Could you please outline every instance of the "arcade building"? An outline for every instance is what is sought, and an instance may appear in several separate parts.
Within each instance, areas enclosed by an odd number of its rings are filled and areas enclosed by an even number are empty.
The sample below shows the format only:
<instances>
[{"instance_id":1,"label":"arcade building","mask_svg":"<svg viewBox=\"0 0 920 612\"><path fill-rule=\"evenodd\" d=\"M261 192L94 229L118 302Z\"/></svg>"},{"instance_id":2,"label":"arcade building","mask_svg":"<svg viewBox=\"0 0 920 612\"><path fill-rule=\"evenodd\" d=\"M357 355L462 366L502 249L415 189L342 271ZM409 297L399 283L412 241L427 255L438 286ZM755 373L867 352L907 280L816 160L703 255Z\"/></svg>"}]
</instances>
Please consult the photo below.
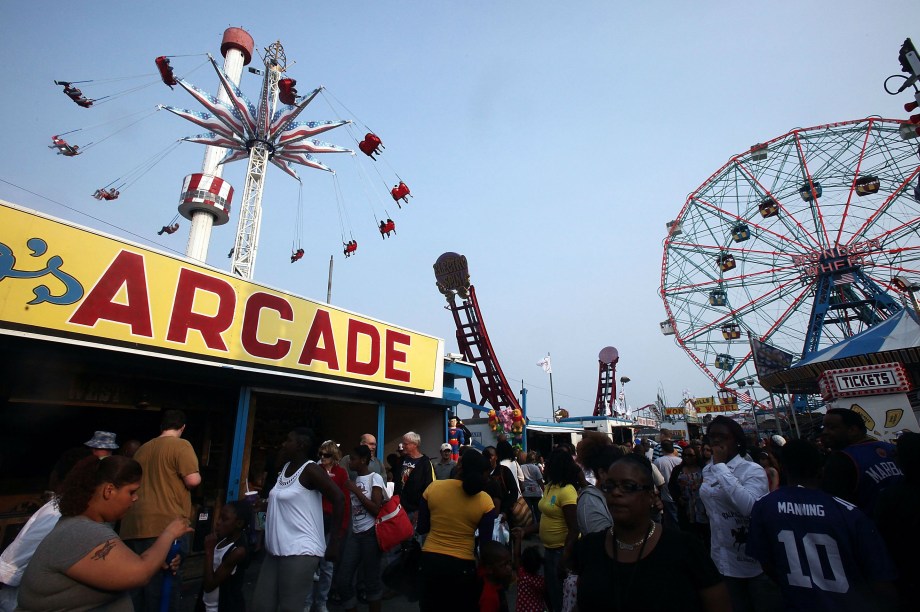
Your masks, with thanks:
<instances>
[{"instance_id":1,"label":"arcade building","mask_svg":"<svg viewBox=\"0 0 920 612\"><path fill-rule=\"evenodd\" d=\"M453 380L472 376L470 366L444 359L444 340L235 277L195 261L180 258L0 201L0 423L0 549L4 549L43 499L55 464L64 451L83 445L98 430L115 432L119 445L132 438L144 442L158 435L162 410L182 409L189 417L185 435L199 454L202 485L192 493L195 507L210 510L260 488L283 438L295 426L312 427L320 440L335 439L346 454L363 433L375 433L382 462L408 430L422 437L422 451L433 457L446 434L446 415L460 398Z\"/></svg>"}]
</instances>

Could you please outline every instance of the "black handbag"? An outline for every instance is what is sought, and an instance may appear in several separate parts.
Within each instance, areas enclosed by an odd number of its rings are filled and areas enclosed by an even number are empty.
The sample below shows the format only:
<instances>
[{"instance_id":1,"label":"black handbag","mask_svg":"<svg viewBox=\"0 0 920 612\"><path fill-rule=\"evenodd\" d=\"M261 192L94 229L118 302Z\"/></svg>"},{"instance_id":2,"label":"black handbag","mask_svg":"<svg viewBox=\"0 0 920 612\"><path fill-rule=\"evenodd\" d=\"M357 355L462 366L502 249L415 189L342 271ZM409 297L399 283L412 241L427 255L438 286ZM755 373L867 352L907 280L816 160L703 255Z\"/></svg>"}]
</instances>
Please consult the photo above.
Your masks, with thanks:
<instances>
[{"instance_id":1,"label":"black handbag","mask_svg":"<svg viewBox=\"0 0 920 612\"><path fill-rule=\"evenodd\" d=\"M420 577L419 572L421 556L421 547L416 539L412 538L402 544L398 557L385 568L382 575L383 582L387 587L404 595L412 602L417 601L419 597L420 583Z\"/></svg>"}]
</instances>

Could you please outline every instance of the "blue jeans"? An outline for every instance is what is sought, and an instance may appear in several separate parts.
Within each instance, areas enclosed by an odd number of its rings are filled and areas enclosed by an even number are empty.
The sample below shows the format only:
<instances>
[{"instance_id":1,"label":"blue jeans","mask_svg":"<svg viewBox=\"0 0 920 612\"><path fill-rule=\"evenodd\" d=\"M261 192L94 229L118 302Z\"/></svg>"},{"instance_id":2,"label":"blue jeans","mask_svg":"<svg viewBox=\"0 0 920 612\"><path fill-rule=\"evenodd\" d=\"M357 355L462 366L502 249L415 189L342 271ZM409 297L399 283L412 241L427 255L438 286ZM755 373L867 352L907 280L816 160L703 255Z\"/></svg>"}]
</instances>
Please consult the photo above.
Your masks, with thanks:
<instances>
[{"instance_id":1,"label":"blue jeans","mask_svg":"<svg viewBox=\"0 0 920 612\"><path fill-rule=\"evenodd\" d=\"M176 574L172 575L166 570L157 571L146 586L130 590L130 594L134 608L136 612L159 612L164 583L168 581L170 590L169 597L169 612L175 612L179 609L180 593L180 587L182 579L182 566L187 558L190 546L190 534L180 539L181 547L180 551L181 559L180 567ZM146 551L156 542L157 538L128 539L124 543L133 551L139 555Z\"/></svg>"},{"instance_id":2,"label":"blue jeans","mask_svg":"<svg viewBox=\"0 0 920 612\"><path fill-rule=\"evenodd\" d=\"M333 563L321 558L318 567L319 578L317 582L313 583L312 587L308 592L304 605L306 610L310 610L314 603L324 605L326 604L332 586L335 567ZM326 545L328 547L330 539L328 532L325 536ZM350 534L346 534L346 542L348 535Z\"/></svg>"},{"instance_id":3,"label":"blue jeans","mask_svg":"<svg viewBox=\"0 0 920 612\"><path fill-rule=\"evenodd\" d=\"M664 515L661 523L665 526L676 530L680 528L678 516L678 508L676 502L673 501L661 500L664 508Z\"/></svg>"},{"instance_id":4,"label":"blue jeans","mask_svg":"<svg viewBox=\"0 0 920 612\"><path fill-rule=\"evenodd\" d=\"M347 610L357 607L357 602L355 588L355 576L359 567L363 569L364 585L368 602L381 600L383 592L380 567L382 554L377 541L375 526L361 533L349 533L346 540L335 578L335 585L342 602L342 606Z\"/></svg>"}]
</instances>

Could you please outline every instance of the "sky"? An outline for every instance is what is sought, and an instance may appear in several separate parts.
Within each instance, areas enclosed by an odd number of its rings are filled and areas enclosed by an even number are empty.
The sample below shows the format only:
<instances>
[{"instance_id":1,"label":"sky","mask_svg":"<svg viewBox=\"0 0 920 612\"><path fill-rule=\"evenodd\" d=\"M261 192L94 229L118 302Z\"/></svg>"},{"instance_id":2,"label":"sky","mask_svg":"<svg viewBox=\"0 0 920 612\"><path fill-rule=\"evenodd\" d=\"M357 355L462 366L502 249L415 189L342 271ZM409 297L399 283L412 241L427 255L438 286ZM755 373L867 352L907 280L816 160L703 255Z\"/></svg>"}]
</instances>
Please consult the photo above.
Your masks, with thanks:
<instances>
[{"instance_id":1,"label":"sky","mask_svg":"<svg viewBox=\"0 0 920 612\"><path fill-rule=\"evenodd\" d=\"M92 199L93 190L124 177L181 138L204 130L155 107L158 103L201 111L187 93L158 81L153 58L168 54L178 75L213 93L218 83L203 54L218 57L222 32L232 25L249 31L260 50L280 39L300 94L321 85L327 88L300 117L307 120L352 119L355 127L325 133L321 139L354 149L365 130L375 131L387 146L379 161L330 155L321 158L337 175L300 167L303 186L272 166L267 177L254 281L325 302L330 255L334 257L332 305L446 339L446 351L456 351L452 318L434 284L432 264L446 250L466 254L487 328L505 374L515 389L528 388L528 412L533 419L551 416L549 381L536 362L551 353L555 402L574 415L591 414L597 389L597 353L606 345L618 348L617 378L627 375L626 402L635 408L653 401L660 388L673 406L685 390L694 396L713 395L713 383L658 326L666 315L659 294L666 222L678 215L686 198L731 156L795 128L878 115L903 119L905 96L887 96L881 83L899 70L897 52L906 36L920 41L920 5L915 0L839 1L699 2L412 1L195 2L112 2L48 3L0 2L0 42L6 83L1 89L0 199L182 256L190 223L171 236L155 234L175 216L183 177L200 169L205 147L184 142L110 203ZM223 171L236 190L231 223L214 229L207 263L227 271L246 165L238 161ZM149 86L84 110L74 105L52 82L91 80L78 86L94 99L145 84ZM78 157L65 158L48 149L51 135L68 132L73 144L102 141ZM399 210L386 193L400 176L415 197ZM375 220L388 215L396 221L397 236L381 241ZM257 98L261 79L244 71L241 90ZM359 240L359 252L346 260L341 256L343 236ZM294 265L288 259L298 237L307 254Z\"/></svg>"}]
</instances>

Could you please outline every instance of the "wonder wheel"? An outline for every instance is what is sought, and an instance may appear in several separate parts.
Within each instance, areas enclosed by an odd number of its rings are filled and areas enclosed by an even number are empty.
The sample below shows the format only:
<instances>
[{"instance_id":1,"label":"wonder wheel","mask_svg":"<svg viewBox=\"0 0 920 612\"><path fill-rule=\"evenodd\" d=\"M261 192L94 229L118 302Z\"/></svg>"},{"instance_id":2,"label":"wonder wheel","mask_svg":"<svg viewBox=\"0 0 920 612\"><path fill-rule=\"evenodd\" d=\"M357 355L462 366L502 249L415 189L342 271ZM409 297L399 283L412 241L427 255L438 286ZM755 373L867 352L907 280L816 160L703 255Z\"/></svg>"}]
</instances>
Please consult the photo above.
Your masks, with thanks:
<instances>
[{"instance_id":1,"label":"wonder wheel","mask_svg":"<svg viewBox=\"0 0 920 612\"><path fill-rule=\"evenodd\" d=\"M748 335L791 354L793 361L840 341L882 321L908 304L907 293L920 287L920 195L916 133L896 120L872 118L792 130L732 158L689 196L665 239L660 292L669 320L662 322L662 332L674 335L677 342L718 387L738 395L729 385L745 382L755 375Z\"/></svg>"}]
</instances>

